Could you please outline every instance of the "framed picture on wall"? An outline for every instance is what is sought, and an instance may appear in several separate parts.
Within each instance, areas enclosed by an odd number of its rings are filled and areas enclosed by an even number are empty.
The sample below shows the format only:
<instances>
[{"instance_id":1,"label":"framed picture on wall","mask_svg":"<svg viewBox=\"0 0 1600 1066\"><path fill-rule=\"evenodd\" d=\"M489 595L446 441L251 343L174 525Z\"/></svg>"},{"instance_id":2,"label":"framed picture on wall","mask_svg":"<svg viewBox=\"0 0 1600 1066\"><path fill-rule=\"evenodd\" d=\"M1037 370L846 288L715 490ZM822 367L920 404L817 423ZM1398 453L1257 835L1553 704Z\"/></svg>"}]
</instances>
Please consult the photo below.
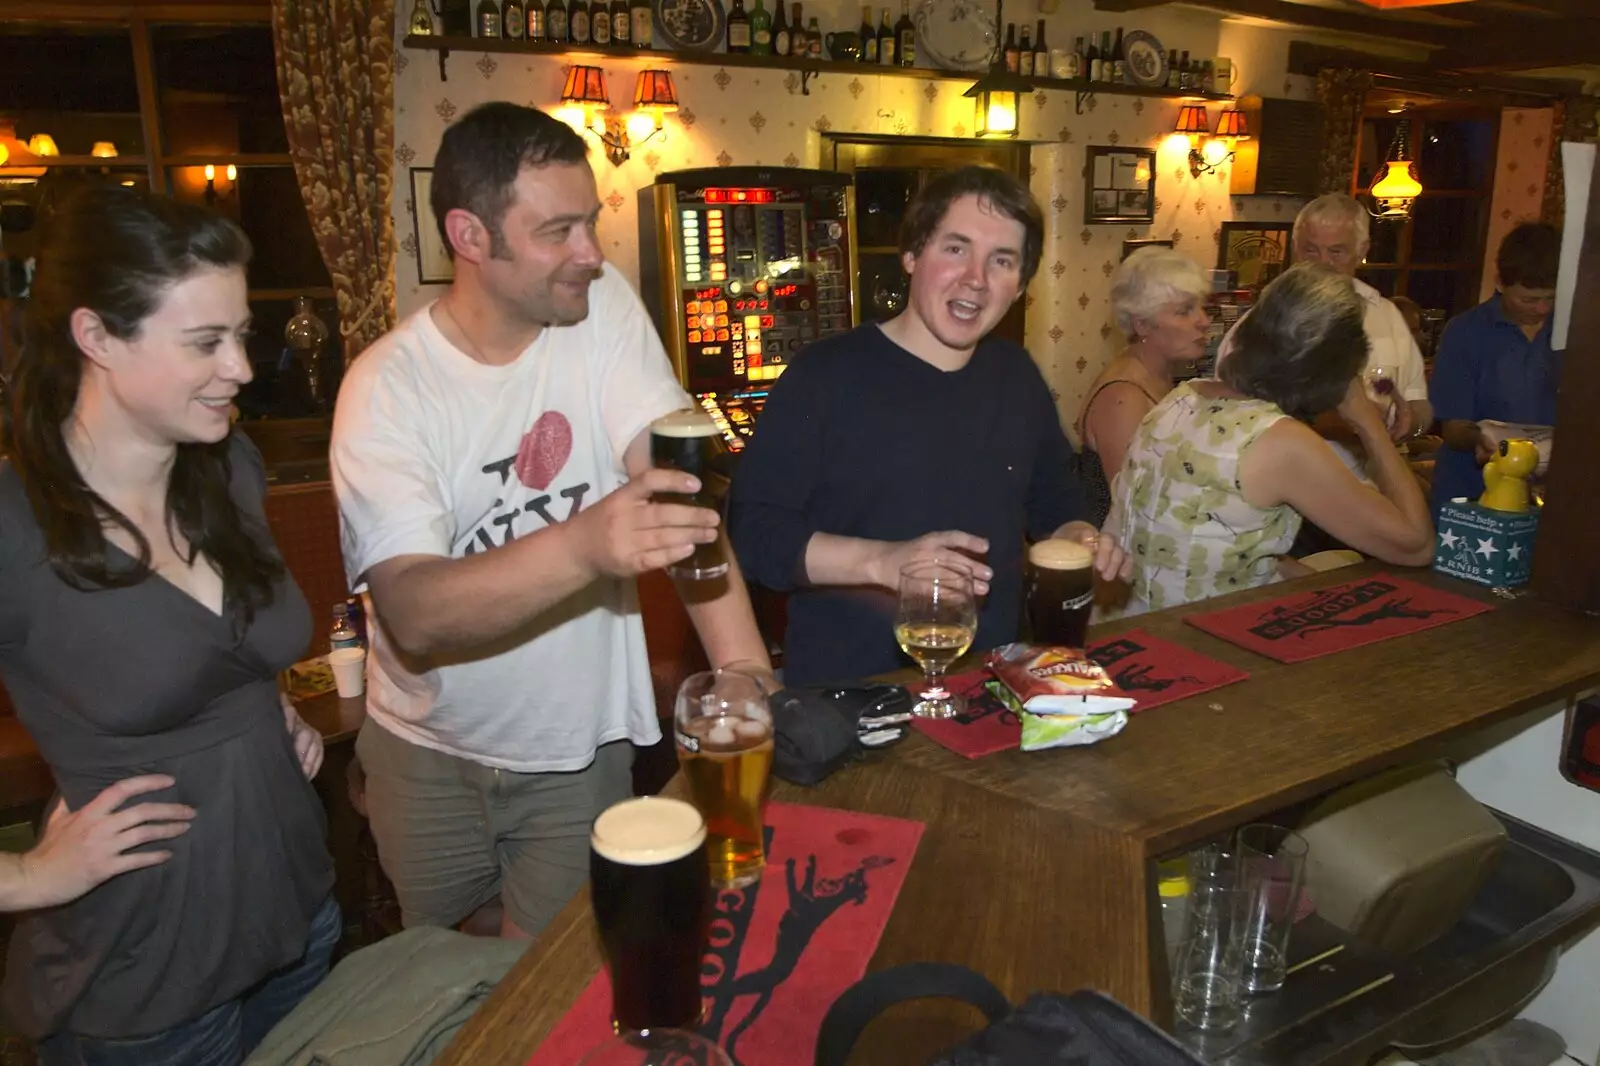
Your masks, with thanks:
<instances>
[{"instance_id":1,"label":"framed picture on wall","mask_svg":"<svg viewBox=\"0 0 1600 1066\"><path fill-rule=\"evenodd\" d=\"M419 282L423 284L449 284L454 278L453 264L440 233L431 206L431 188L433 168L410 168L413 219Z\"/></svg>"},{"instance_id":2,"label":"framed picture on wall","mask_svg":"<svg viewBox=\"0 0 1600 1066\"><path fill-rule=\"evenodd\" d=\"M1237 289L1259 290L1285 270L1292 260L1292 222L1260 222L1226 221L1221 224L1217 269L1235 272Z\"/></svg>"},{"instance_id":3,"label":"framed picture on wall","mask_svg":"<svg viewBox=\"0 0 1600 1066\"><path fill-rule=\"evenodd\" d=\"M1154 149L1089 146L1087 152L1085 203L1085 224L1123 224L1148 225L1154 222L1156 153Z\"/></svg>"},{"instance_id":4,"label":"framed picture on wall","mask_svg":"<svg viewBox=\"0 0 1600 1066\"><path fill-rule=\"evenodd\" d=\"M1170 249L1174 247L1174 242L1170 239L1160 239L1150 238L1148 239L1127 239L1123 241L1121 259L1125 260L1136 251L1148 247L1156 247Z\"/></svg>"}]
</instances>

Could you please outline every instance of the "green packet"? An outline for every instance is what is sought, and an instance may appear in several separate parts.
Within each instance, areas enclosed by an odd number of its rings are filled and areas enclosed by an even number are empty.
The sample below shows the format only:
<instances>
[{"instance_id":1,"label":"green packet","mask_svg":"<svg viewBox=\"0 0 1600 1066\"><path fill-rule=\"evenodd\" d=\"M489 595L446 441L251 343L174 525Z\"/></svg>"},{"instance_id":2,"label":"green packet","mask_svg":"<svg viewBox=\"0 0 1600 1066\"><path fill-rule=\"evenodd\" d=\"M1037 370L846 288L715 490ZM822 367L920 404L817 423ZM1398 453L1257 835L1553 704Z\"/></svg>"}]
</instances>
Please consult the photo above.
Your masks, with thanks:
<instances>
[{"instance_id":1,"label":"green packet","mask_svg":"<svg viewBox=\"0 0 1600 1066\"><path fill-rule=\"evenodd\" d=\"M1054 714L1042 715L1032 714L1024 709L1007 686L997 680L985 682L986 690L1018 717L1022 726L1021 751L1033 751L1057 747L1090 745L1115 735L1126 726L1129 717L1125 710L1089 715Z\"/></svg>"}]
</instances>

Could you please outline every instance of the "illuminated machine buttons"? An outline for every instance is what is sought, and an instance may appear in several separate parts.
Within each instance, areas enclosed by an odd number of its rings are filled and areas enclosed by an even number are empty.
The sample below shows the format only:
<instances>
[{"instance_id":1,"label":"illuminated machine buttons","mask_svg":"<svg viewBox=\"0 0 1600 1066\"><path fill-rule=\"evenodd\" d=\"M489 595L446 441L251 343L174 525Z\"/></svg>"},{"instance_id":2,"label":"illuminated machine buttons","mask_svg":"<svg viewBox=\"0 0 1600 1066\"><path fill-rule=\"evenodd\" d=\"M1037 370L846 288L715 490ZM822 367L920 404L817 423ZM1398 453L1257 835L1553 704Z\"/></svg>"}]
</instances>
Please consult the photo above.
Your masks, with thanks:
<instances>
[{"instance_id":1,"label":"illuminated machine buttons","mask_svg":"<svg viewBox=\"0 0 1600 1066\"><path fill-rule=\"evenodd\" d=\"M737 295L743 291L743 283L737 279L732 281L728 284L727 289L730 293Z\"/></svg>"},{"instance_id":2,"label":"illuminated machine buttons","mask_svg":"<svg viewBox=\"0 0 1600 1066\"><path fill-rule=\"evenodd\" d=\"M728 301L719 299L715 303L715 311L720 314L726 314L729 310L729 306Z\"/></svg>"},{"instance_id":3,"label":"illuminated machine buttons","mask_svg":"<svg viewBox=\"0 0 1600 1066\"><path fill-rule=\"evenodd\" d=\"M754 285L755 291L759 294L766 294L769 290L770 286L767 279L763 278L755 281Z\"/></svg>"}]
</instances>

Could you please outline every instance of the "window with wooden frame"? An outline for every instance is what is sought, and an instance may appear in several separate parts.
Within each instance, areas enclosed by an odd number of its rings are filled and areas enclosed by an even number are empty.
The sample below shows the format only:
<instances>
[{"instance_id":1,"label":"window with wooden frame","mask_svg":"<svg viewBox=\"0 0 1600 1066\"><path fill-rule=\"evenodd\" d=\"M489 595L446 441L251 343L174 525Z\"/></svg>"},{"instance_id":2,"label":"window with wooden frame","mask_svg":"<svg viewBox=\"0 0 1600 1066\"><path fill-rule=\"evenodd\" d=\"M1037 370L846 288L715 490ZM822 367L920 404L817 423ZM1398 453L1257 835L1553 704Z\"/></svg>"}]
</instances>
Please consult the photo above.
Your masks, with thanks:
<instances>
[{"instance_id":1,"label":"window with wooden frame","mask_svg":"<svg viewBox=\"0 0 1600 1066\"><path fill-rule=\"evenodd\" d=\"M85 181L114 181L206 206L239 222L255 248L248 276L255 331L249 348L257 379L240 394L240 409L245 418L301 417L320 413L338 387L338 316L329 275L319 253L293 171L280 107L268 3L220 4L169 2L82 5L26 0L11 5L0 31L0 69L8 73L0 97L0 136L9 124L17 145L27 146L42 134L54 144L60 155L32 159L16 153L0 167L0 244L20 283L22 265L35 251L38 218ZM316 401L305 369L284 360L284 330L299 296L310 296L332 336L322 355Z\"/></svg>"},{"instance_id":2,"label":"window with wooden frame","mask_svg":"<svg viewBox=\"0 0 1600 1066\"><path fill-rule=\"evenodd\" d=\"M1482 273L1499 129L1499 111L1476 108L1439 106L1393 114L1383 109L1364 117L1353 191L1370 209L1374 206L1367 191L1391 154L1398 134L1415 166L1423 191L1405 222L1372 222L1372 247L1357 275L1387 296L1408 296L1426 310L1438 310L1446 319L1475 306Z\"/></svg>"}]
</instances>

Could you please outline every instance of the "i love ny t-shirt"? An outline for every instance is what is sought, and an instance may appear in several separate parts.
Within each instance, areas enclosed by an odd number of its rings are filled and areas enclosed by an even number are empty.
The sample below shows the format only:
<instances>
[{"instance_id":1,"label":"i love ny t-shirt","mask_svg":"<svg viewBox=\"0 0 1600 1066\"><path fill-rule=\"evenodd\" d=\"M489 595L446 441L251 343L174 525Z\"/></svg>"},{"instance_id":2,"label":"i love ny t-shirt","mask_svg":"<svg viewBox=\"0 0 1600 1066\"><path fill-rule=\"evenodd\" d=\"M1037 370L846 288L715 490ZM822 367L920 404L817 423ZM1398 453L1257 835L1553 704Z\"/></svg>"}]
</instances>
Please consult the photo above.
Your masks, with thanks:
<instances>
[{"instance_id":1,"label":"i love ny t-shirt","mask_svg":"<svg viewBox=\"0 0 1600 1066\"><path fill-rule=\"evenodd\" d=\"M487 367L449 343L432 321L432 304L411 316L354 361L340 390L330 461L340 510L344 564L353 588L361 588L370 569L386 559L412 554L459 557L496 548L576 515L625 482L624 452L655 417L689 405L639 297L609 263L590 290L590 313L580 324L547 328L512 364ZM368 712L379 725L412 742L488 765L521 772L565 771L586 767L598 745L623 738L650 745L660 738L634 582L603 578L557 604L520 632L476 652L426 664L404 661L369 609Z\"/></svg>"}]
</instances>

